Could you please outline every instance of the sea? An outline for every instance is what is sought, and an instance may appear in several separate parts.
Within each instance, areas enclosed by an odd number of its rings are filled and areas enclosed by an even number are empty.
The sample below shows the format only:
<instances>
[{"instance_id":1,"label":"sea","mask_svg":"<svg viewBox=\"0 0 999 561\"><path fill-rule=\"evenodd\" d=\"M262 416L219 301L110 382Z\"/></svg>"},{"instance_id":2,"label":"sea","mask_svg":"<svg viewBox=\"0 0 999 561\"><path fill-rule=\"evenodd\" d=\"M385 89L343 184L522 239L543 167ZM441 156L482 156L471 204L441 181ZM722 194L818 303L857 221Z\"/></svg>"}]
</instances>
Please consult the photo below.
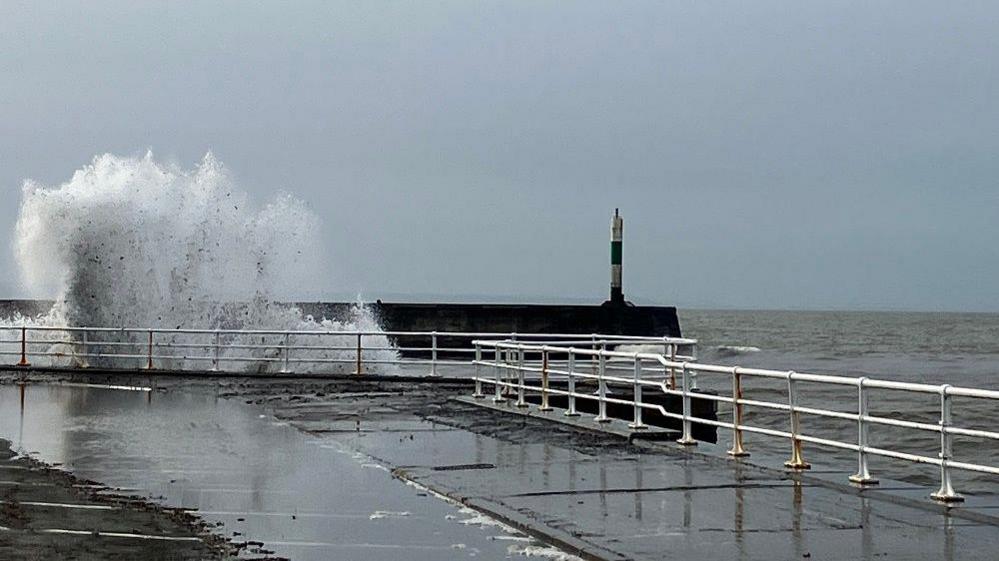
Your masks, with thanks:
<instances>
[{"instance_id":1,"label":"sea","mask_svg":"<svg viewBox=\"0 0 999 561\"><path fill-rule=\"evenodd\" d=\"M796 311L729 311L680 309L679 314L683 336L697 338L700 358L706 362L719 361L747 366L920 382L999 389L999 314L967 313Z\"/></svg>"},{"instance_id":2,"label":"sea","mask_svg":"<svg viewBox=\"0 0 999 561\"><path fill-rule=\"evenodd\" d=\"M707 363L892 380L999 390L999 313L927 313L919 312L679 310L683 336L698 339L698 360ZM878 390L870 391L871 414L930 423L939 422L940 399L938 395ZM872 446L936 457L940 446L938 433L883 426L871 426ZM953 421L956 426L999 432L999 401L965 398L953 398ZM939 480L939 467L877 457L871 460L873 475L934 486ZM800 384L802 404L853 413L857 410L857 389L849 387L837 388L816 384ZM954 460L999 466L999 441L954 437ZM805 434L856 443L857 429L855 421L804 417ZM786 401L786 383L748 377L742 381L746 398ZM849 467L857 455L853 452L833 450L806 444L806 458L833 469ZM999 476L961 472L954 476L960 490L983 493L999 493ZM746 408L746 421L761 426L788 430L788 413ZM746 434L747 450L779 456L788 452L788 442L766 436ZM731 377L700 375L698 386L731 396ZM727 406L721 406L721 417L731 419ZM731 438L722 430L722 443Z\"/></svg>"}]
</instances>

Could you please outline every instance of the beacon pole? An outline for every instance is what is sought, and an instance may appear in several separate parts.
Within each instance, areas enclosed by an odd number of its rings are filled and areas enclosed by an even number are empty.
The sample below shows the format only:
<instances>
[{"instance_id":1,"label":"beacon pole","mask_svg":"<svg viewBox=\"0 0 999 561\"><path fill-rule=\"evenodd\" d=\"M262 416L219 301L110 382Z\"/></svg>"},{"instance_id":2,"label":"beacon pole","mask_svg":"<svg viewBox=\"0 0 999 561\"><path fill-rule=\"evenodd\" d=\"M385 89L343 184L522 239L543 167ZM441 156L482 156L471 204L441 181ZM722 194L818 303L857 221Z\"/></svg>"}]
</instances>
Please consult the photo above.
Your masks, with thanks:
<instances>
[{"instance_id":1,"label":"beacon pole","mask_svg":"<svg viewBox=\"0 0 999 561\"><path fill-rule=\"evenodd\" d=\"M623 221L619 214L619 210L615 208L615 213L611 225L611 285L610 302L617 305L624 304L624 299L622 285Z\"/></svg>"}]
</instances>

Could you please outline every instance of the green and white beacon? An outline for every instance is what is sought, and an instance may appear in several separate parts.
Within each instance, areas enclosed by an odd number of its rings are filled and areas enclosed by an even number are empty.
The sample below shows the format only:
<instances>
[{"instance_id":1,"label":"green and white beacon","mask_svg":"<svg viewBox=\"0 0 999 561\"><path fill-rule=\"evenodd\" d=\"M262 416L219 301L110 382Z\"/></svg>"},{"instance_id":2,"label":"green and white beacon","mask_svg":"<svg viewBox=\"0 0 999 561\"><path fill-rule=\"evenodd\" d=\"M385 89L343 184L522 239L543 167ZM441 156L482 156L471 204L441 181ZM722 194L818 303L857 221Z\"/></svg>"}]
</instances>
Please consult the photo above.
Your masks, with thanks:
<instances>
[{"instance_id":1,"label":"green and white beacon","mask_svg":"<svg viewBox=\"0 0 999 561\"><path fill-rule=\"evenodd\" d=\"M622 284L623 221L619 213L619 209L616 208L611 224L611 279L610 304L617 305L625 305Z\"/></svg>"}]
</instances>

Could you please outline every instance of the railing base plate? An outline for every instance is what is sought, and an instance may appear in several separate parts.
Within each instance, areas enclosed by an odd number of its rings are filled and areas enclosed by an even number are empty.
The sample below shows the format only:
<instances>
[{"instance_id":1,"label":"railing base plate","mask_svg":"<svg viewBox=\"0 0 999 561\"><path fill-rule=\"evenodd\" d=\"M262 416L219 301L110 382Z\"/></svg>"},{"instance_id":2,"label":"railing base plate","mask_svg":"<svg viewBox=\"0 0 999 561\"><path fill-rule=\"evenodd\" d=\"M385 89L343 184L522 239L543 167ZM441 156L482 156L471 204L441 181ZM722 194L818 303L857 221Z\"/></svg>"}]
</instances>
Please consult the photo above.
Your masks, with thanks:
<instances>
[{"instance_id":1,"label":"railing base plate","mask_svg":"<svg viewBox=\"0 0 999 561\"><path fill-rule=\"evenodd\" d=\"M875 478L871 477L866 477L859 475L855 474L848 477L848 480L852 483L863 486L875 485L879 484L879 480Z\"/></svg>"},{"instance_id":2,"label":"railing base plate","mask_svg":"<svg viewBox=\"0 0 999 561\"><path fill-rule=\"evenodd\" d=\"M934 500L945 503L954 503L961 502L965 501L965 497L958 494L954 494L946 495L938 493L933 493L929 496Z\"/></svg>"},{"instance_id":3,"label":"railing base plate","mask_svg":"<svg viewBox=\"0 0 999 561\"><path fill-rule=\"evenodd\" d=\"M640 430L635 430L628 427L630 421L609 417L603 422L598 422L592 417L578 414L569 415L567 410L554 408L549 411L541 411L538 407L519 408L513 403L495 403L490 400L476 400L469 396L459 396L451 399L458 402L472 405L493 411L535 418L558 423L578 429L615 435L629 440L636 437L651 440L671 440L679 436L678 431L649 425Z\"/></svg>"}]
</instances>

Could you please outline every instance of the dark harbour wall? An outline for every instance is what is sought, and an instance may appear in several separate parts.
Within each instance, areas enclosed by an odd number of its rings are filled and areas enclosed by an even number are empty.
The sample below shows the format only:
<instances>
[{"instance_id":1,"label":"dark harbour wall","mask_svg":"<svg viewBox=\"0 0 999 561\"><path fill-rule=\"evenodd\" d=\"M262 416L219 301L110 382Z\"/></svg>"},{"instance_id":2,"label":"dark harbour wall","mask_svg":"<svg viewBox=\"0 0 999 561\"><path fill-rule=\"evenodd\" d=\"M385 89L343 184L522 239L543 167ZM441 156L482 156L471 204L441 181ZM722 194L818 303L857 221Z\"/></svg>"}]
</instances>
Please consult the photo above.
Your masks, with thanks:
<instances>
[{"instance_id":1,"label":"dark harbour wall","mask_svg":"<svg viewBox=\"0 0 999 561\"><path fill-rule=\"evenodd\" d=\"M431 331L549 333L591 333L656 336L682 336L675 307L610 305L480 304L422 303L396 303L376 302L368 304L384 330L391 331ZM10 317L18 313L27 316L34 316L46 312L52 305L52 301L34 300L0 300L0 317ZM317 318L343 319L349 317L352 303L304 302L298 304L302 311Z\"/></svg>"},{"instance_id":2,"label":"dark harbour wall","mask_svg":"<svg viewBox=\"0 0 999 561\"><path fill-rule=\"evenodd\" d=\"M377 302L369 305L382 327L388 331L514 332L525 333L592 333L680 337L681 333L675 307L598 306L572 305L516 304L385 303ZM303 312L318 317L345 317L350 305L341 303L300 303Z\"/></svg>"},{"instance_id":3,"label":"dark harbour wall","mask_svg":"<svg viewBox=\"0 0 999 561\"><path fill-rule=\"evenodd\" d=\"M675 307L639 307L623 305L588 306L584 305L412 303L389 303L377 301L369 305L382 328L387 331L490 333L539 333L635 335L680 337L681 333ZM338 318L349 317L352 303L299 303L303 312L317 317ZM437 342L440 349L466 349L472 346L473 336L440 336ZM429 347L428 337L393 336L388 337L398 347ZM438 356L442 358L469 358L468 353L441 351ZM403 351L404 356L429 357L429 352Z\"/></svg>"}]
</instances>

